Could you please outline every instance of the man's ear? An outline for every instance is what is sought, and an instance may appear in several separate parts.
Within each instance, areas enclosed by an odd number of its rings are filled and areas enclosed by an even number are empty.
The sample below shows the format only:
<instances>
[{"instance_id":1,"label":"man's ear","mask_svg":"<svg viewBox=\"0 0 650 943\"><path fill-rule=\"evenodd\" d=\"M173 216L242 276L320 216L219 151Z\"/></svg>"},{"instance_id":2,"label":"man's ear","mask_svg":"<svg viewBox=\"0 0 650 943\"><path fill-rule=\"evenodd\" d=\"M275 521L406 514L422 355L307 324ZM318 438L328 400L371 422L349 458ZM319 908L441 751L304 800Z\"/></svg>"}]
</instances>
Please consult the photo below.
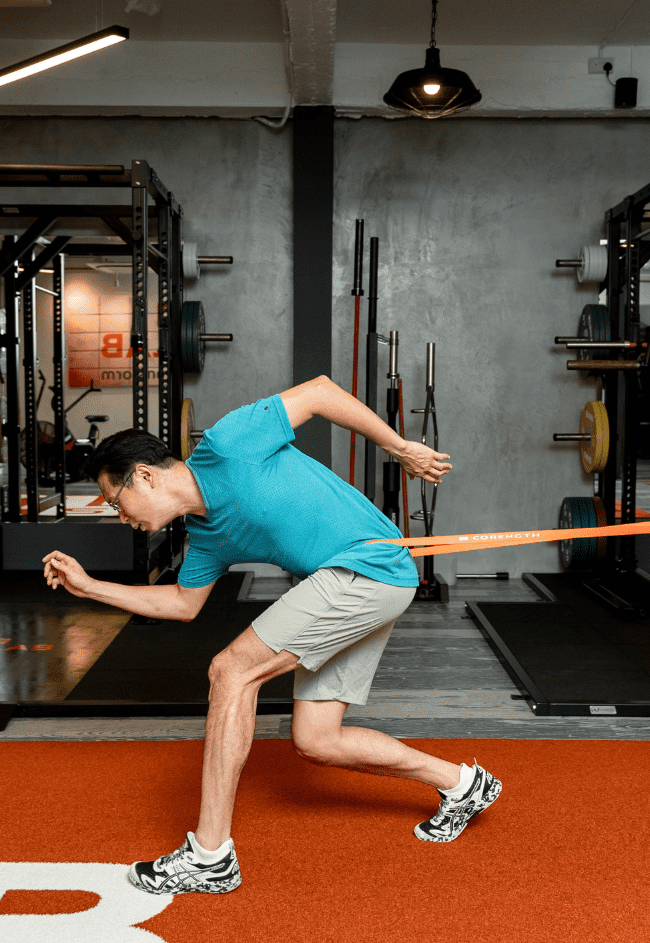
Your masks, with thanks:
<instances>
[{"instance_id":1,"label":"man's ear","mask_svg":"<svg viewBox=\"0 0 650 943\"><path fill-rule=\"evenodd\" d=\"M141 462L136 468L136 473L142 478L143 482L153 488L154 486L154 475L151 467Z\"/></svg>"}]
</instances>

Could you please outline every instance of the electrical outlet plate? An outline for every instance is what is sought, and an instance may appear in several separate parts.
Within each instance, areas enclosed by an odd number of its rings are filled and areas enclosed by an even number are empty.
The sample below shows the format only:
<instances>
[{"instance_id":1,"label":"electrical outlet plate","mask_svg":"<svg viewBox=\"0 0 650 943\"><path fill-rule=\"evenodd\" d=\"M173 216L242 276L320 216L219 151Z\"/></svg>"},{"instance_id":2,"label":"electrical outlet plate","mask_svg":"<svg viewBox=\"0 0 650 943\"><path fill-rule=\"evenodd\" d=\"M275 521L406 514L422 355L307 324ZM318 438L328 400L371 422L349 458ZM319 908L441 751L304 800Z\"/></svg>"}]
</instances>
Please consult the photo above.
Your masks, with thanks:
<instances>
[{"instance_id":1,"label":"electrical outlet plate","mask_svg":"<svg viewBox=\"0 0 650 943\"><path fill-rule=\"evenodd\" d=\"M614 62L611 57L595 57L588 59L588 74L603 74L605 71L605 66L608 62L613 68Z\"/></svg>"}]
</instances>

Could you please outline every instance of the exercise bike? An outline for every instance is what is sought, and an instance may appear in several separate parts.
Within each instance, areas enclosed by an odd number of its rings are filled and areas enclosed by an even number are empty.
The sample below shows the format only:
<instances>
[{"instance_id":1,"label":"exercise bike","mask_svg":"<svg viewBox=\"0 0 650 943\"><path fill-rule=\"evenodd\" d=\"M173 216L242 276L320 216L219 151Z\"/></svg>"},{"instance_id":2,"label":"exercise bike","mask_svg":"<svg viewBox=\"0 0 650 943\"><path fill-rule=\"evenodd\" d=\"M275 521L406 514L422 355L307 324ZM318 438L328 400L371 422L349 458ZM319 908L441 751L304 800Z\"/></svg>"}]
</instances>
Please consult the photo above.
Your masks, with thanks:
<instances>
[{"instance_id":1,"label":"exercise bike","mask_svg":"<svg viewBox=\"0 0 650 943\"><path fill-rule=\"evenodd\" d=\"M99 423L108 421L110 416L91 414L85 417L90 424L88 438L76 438L71 431L66 420L64 437L66 456L66 483L87 480L81 470L86 460L95 448L99 439ZM37 444L38 484L42 487L50 487L55 484L56 472L55 428L52 422L37 420ZM64 412L64 416L85 397L92 392L102 392L91 379L91 384ZM26 467L26 431L22 429L20 435L20 456L22 464ZM37 399L36 412L38 412L46 381L44 374L39 370L41 385ZM54 386L48 388L55 392Z\"/></svg>"}]
</instances>

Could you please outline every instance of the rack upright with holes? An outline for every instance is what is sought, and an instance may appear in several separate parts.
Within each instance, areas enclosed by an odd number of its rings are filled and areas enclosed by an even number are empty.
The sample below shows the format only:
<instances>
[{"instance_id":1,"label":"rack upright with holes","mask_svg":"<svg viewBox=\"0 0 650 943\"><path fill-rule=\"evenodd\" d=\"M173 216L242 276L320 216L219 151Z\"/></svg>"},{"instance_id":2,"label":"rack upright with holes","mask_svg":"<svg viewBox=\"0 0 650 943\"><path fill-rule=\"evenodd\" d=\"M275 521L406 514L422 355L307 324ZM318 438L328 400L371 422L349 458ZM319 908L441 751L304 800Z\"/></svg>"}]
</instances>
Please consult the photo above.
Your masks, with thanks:
<instances>
[{"instance_id":1,"label":"rack upright with holes","mask_svg":"<svg viewBox=\"0 0 650 943\"><path fill-rule=\"evenodd\" d=\"M21 235L5 235L0 252L0 277L4 285L5 325L0 341L6 356L6 418L2 430L7 442L8 469L1 500L2 538L2 569L36 569L41 557L53 548L81 556L88 570L126 570L136 584L168 577L182 561L184 526L179 518L155 535L120 527L108 534L95 525L114 523L103 520L72 521L65 516L64 381L64 255L132 256L132 307L131 346L133 350L132 390L133 428L146 431L148 422L147 326L149 266L158 274L159 437L175 454L179 452L183 378L180 357L181 317L183 286L181 262L182 232L182 209L146 160L133 160L130 170L121 165L0 165L0 188L129 188L131 204L13 204L0 207L0 225L25 219L25 228ZM55 494L39 501L35 375L38 366L35 315L36 276L48 262L53 264L54 329L54 390L53 407L57 440ZM44 237L55 232L58 220L98 219L123 242L110 245L72 241L71 235ZM24 371L25 443L27 514L21 514L20 471L19 372L21 345ZM55 520L43 518L44 510L56 506ZM155 230L157 241L150 239Z\"/></svg>"}]
</instances>

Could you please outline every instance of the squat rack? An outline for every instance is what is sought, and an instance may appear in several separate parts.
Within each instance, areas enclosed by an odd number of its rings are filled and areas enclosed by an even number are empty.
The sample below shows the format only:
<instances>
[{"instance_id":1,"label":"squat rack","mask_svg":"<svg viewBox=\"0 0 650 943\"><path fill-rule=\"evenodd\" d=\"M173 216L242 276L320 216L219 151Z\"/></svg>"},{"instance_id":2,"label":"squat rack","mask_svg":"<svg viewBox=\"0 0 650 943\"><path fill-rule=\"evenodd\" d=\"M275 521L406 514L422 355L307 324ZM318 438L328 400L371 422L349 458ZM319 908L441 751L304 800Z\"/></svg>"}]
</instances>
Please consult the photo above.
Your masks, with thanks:
<instances>
[{"instance_id":1,"label":"squat rack","mask_svg":"<svg viewBox=\"0 0 650 943\"><path fill-rule=\"evenodd\" d=\"M171 451L178 452L183 384L180 356L181 315L183 288L181 261L182 233L182 209L150 165L144 160L133 160L130 170L121 165L0 165L0 187L130 188L131 205L24 204L0 206L0 220L23 218L34 220L20 236L5 236L0 253L0 277L4 280L5 326L0 342L6 353L7 416L3 428L8 448L8 480L2 489L3 569L9 569L11 547L20 535L16 528L42 523L41 513L56 505L56 523L65 521L64 378L64 259L66 255L132 256L132 307L131 346L133 350L132 388L133 428L148 431L148 266L158 274L159 436ZM39 502L37 445L36 382L37 355L35 313L36 276L48 262L53 264L54 328L54 413L57 444L55 494ZM133 530L133 578L136 583L148 583L155 565L161 575L181 560L184 532L182 521L178 518L156 535ZM45 239L61 219L97 218L122 240L123 245L73 242L70 235ZM27 493L27 516L21 516L20 473L19 370L21 341L23 346L25 409L25 450ZM23 333L20 337L20 301L22 296ZM151 241L152 230L157 229L157 242ZM30 535L32 544L37 531Z\"/></svg>"},{"instance_id":2,"label":"squat rack","mask_svg":"<svg viewBox=\"0 0 650 943\"><path fill-rule=\"evenodd\" d=\"M545 603L497 603L467 602L467 610L477 622L519 690L536 715L579 716L616 715L632 717L650 717L650 648L648 644L650 575L637 567L636 535L608 540L606 558L589 573L564 574L560 581L552 574L523 574L523 580L541 596ZM640 271L650 260L650 229L643 229L650 197L650 184L606 212L608 271L600 289L607 291L607 305L611 328L611 348L620 359L568 361L569 370L589 370L600 377L609 420L611 448L605 468L596 481L596 492L604 504L609 525L616 520L616 483L621 478L621 524L633 523L636 518L636 489L641 393L647 384L650 349L639 346L650 337L641 337L640 302ZM623 340L635 346L623 348ZM607 349L607 340L598 345Z\"/></svg>"}]
</instances>

